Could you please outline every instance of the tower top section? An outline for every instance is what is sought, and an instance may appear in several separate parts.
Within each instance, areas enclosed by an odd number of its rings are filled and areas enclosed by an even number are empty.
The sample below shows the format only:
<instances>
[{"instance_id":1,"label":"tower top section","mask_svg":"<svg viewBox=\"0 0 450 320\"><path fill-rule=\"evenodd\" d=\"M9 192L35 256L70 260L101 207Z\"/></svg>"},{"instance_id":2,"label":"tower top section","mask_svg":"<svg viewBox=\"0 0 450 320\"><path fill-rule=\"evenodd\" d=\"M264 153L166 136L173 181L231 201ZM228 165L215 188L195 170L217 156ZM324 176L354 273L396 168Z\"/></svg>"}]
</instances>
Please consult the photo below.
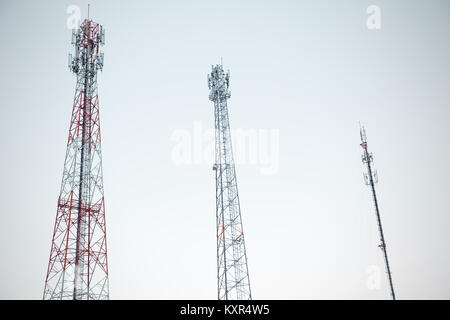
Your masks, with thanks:
<instances>
[{"instance_id":1,"label":"tower top section","mask_svg":"<svg viewBox=\"0 0 450 320\"><path fill-rule=\"evenodd\" d=\"M218 65L212 66L212 70L210 74L208 74L208 87L210 90L209 100L213 101L222 100L226 100L230 98L231 94L229 90L230 74L229 69L225 74L222 64L216 64Z\"/></svg>"},{"instance_id":2,"label":"tower top section","mask_svg":"<svg viewBox=\"0 0 450 320\"><path fill-rule=\"evenodd\" d=\"M74 47L74 55L72 58L72 54L69 54L69 69L76 74L80 72L80 70L85 69L88 71L94 72L103 68L103 52L100 51L100 47L104 45L105 41L105 32L103 26L89 19L85 19L78 29L72 30L72 44Z\"/></svg>"},{"instance_id":3,"label":"tower top section","mask_svg":"<svg viewBox=\"0 0 450 320\"><path fill-rule=\"evenodd\" d=\"M364 126L363 125L362 127L360 123L360 132L361 141L361 145L363 144L367 144L367 140L366 133Z\"/></svg>"}]
</instances>

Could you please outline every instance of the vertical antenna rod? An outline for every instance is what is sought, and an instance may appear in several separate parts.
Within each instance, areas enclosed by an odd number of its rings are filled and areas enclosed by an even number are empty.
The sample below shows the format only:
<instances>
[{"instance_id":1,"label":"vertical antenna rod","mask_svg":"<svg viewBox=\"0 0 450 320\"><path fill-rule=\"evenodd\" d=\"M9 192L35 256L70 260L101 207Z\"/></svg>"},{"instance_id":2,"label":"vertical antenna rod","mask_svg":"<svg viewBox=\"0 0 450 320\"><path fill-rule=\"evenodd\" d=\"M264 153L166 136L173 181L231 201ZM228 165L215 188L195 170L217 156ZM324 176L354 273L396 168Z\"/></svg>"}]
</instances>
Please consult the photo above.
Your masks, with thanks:
<instances>
[{"instance_id":1,"label":"vertical antenna rod","mask_svg":"<svg viewBox=\"0 0 450 320\"><path fill-rule=\"evenodd\" d=\"M76 76L77 80L60 192L58 200L56 215L43 299L71 299L76 300L109 299L109 288L107 254L105 210L102 163L99 106L97 84L97 72L103 68L103 54L99 49L104 43L104 30L102 26L86 18L78 29L72 31L72 43L75 48L74 56L69 55L69 68Z\"/></svg>"},{"instance_id":2,"label":"vertical antenna rod","mask_svg":"<svg viewBox=\"0 0 450 320\"><path fill-rule=\"evenodd\" d=\"M214 167L216 182L216 210L217 266L218 300L252 300L251 292L241 215L235 168L232 149L227 103L230 97L229 84L229 71L225 74L222 64L211 67L212 71L208 76L208 86L210 90L209 99L214 102L215 126L215 162Z\"/></svg>"},{"instance_id":3,"label":"vertical antenna rod","mask_svg":"<svg viewBox=\"0 0 450 320\"><path fill-rule=\"evenodd\" d=\"M364 173L364 178L366 185L370 186L372 192L377 220L381 243L377 246L382 250L389 282L392 299L395 300L395 296L390 268L388 260L386 245L383 232L379 210L378 203L375 190L375 185L378 181L378 176L376 170L374 172L371 165L373 158L372 153L368 152L366 133L364 127L360 127L361 146L363 149L362 162L367 165L367 173Z\"/></svg>"}]
</instances>

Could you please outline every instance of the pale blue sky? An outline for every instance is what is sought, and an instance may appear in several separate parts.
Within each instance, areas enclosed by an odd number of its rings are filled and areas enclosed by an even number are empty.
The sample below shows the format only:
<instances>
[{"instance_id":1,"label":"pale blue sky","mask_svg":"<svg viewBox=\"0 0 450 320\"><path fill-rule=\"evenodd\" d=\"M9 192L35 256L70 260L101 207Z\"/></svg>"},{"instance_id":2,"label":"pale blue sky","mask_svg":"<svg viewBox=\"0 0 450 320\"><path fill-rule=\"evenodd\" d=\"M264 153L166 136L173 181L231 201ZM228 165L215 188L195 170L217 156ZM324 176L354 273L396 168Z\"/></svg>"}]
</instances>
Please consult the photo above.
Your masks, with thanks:
<instances>
[{"instance_id":1,"label":"pale blue sky","mask_svg":"<svg viewBox=\"0 0 450 320\"><path fill-rule=\"evenodd\" d=\"M417 1L215 1L91 1L91 17L106 28L105 65L99 84L111 299L216 299L215 202L214 175L210 164L176 166L171 160L173 131L181 128L192 132L195 121L200 121L205 129L213 127L213 107L208 98L206 75L222 56L225 68L231 70L230 118L233 129L279 129L279 173L269 176L261 175L259 166L242 164L237 166L243 223L245 230L252 294L255 299L389 299L371 195L363 181L358 121L364 123L380 180L377 190L397 299L450 299L450 186L450 125L450 5L448 1ZM67 6L76 3L87 16L87 1L0 1L0 134L3 138L0 165L0 198L2 202L0 232L0 298L40 299L42 295L64 159L76 77L66 68L72 32L66 28ZM371 3L381 7L381 30L366 29L366 9ZM367 269L374 264L381 269L381 288L375 291L367 288Z\"/></svg>"}]
</instances>

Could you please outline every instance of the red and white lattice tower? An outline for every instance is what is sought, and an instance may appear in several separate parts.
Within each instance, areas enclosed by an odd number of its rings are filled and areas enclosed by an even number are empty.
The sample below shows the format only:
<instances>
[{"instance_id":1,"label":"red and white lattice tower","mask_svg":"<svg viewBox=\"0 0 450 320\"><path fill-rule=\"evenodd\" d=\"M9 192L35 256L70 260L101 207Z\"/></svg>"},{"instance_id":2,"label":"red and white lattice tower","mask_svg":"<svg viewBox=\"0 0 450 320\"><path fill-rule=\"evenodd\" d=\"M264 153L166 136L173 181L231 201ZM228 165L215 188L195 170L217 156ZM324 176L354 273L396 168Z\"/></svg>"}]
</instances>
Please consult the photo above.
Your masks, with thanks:
<instances>
[{"instance_id":1,"label":"red and white lattice tower","mask_svg":"<svg viewBox=\"0 0 450 320\"><path fill-rule=\"evenodd\" d=\"M99 108L97 89L97 71L103 68L103 54L99 49L104 43L104 31L102 26L86 18L77 30L73 30L72 43L75 48L74 58L69 54L69 68L77 76L77 81L60 193L58 199L56 215L43 299L72 299L76 300L109 299L109 288L107 254L105 212L102 164Z\"/></svg>"},{"instance_id":2,"label":"red and white lattice tower","mask_svg":"<svg viewBox=\"0 0 450 320\"><path fill-rule=\"evenodd\" d=\"M217 268L218 300L252 300L247 259L237 183L235 166L232 147L227 101L231 96L229 89L230 78L229 71L225 73L222 64L213 66L208 78L208 86L210 90L209 99L214 102L215 126L215 157L216 161L213 167L216 180L216 227L217 249Z\"/></svg>"}]
</instances>

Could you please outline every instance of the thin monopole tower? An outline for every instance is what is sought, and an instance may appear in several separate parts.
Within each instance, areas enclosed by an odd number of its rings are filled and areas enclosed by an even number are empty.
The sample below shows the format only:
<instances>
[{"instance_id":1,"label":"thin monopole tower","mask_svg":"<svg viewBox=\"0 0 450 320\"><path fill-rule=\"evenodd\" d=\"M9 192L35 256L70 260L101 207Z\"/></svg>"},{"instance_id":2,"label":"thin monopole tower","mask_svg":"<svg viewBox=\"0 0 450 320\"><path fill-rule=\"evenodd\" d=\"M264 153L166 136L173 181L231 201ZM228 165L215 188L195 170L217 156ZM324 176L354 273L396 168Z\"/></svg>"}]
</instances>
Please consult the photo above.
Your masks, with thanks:
<instances>
[{"instance_id":1,"label":"thin monopole tower","mask_svg":"<svg viewBox=\"0 0 450 320\"><path fill-rule=\"evenodd\" d=\"M222 64L213 66L208 78L208 86L210 90L209 99L214 102L215 128L215 163L213 167L216 181L216 210L217 266L218 300L252 300L251 292L241 215L236 176L235 166L233 158L227 102L230 97L229 84L229 72L225 73Z\"/></svg>"},{"instance_id":2,"label":"thin monopole tower","mask_svg":"<svg viewBox=\"0 0 450 320\"><path fill-rule=\"evenodd\" d=\"M386 269L387 274L390 287L390 292L393 300L396 300L394 291L392 278L387 252L386 244L382 226L378 203L375 189L375 185L378 181L378 176L376 170L372 169L373 158L372 153L368 153L368 147L366 133L364 127L360 126L361 147L363 148L362 161L367 167L367 172L363 174L366 185L370 186L373 198L378 228L379 229L380 243L378 246L383 253Z\"/></svg>"},{"instance_id":3,"label":"thin monopole tower","mask_svg":"<svg viewBox=\"0 0 450 320\"><path fill-rule=\"evenodd\" d=\"M104 45L104 30L102 26L88 18L84 20L78 29L72 31L72 44L75 48L74 56L69 55L69 68L76 76L77 80L61 186L58 203L43 297L45 299L71 299L76 300L109 299L109 290L105 211L100 128L99 105L97 90L97 72L103 68L103 54L100 50L100 46Z\"/></svg>"}]
</instances>

